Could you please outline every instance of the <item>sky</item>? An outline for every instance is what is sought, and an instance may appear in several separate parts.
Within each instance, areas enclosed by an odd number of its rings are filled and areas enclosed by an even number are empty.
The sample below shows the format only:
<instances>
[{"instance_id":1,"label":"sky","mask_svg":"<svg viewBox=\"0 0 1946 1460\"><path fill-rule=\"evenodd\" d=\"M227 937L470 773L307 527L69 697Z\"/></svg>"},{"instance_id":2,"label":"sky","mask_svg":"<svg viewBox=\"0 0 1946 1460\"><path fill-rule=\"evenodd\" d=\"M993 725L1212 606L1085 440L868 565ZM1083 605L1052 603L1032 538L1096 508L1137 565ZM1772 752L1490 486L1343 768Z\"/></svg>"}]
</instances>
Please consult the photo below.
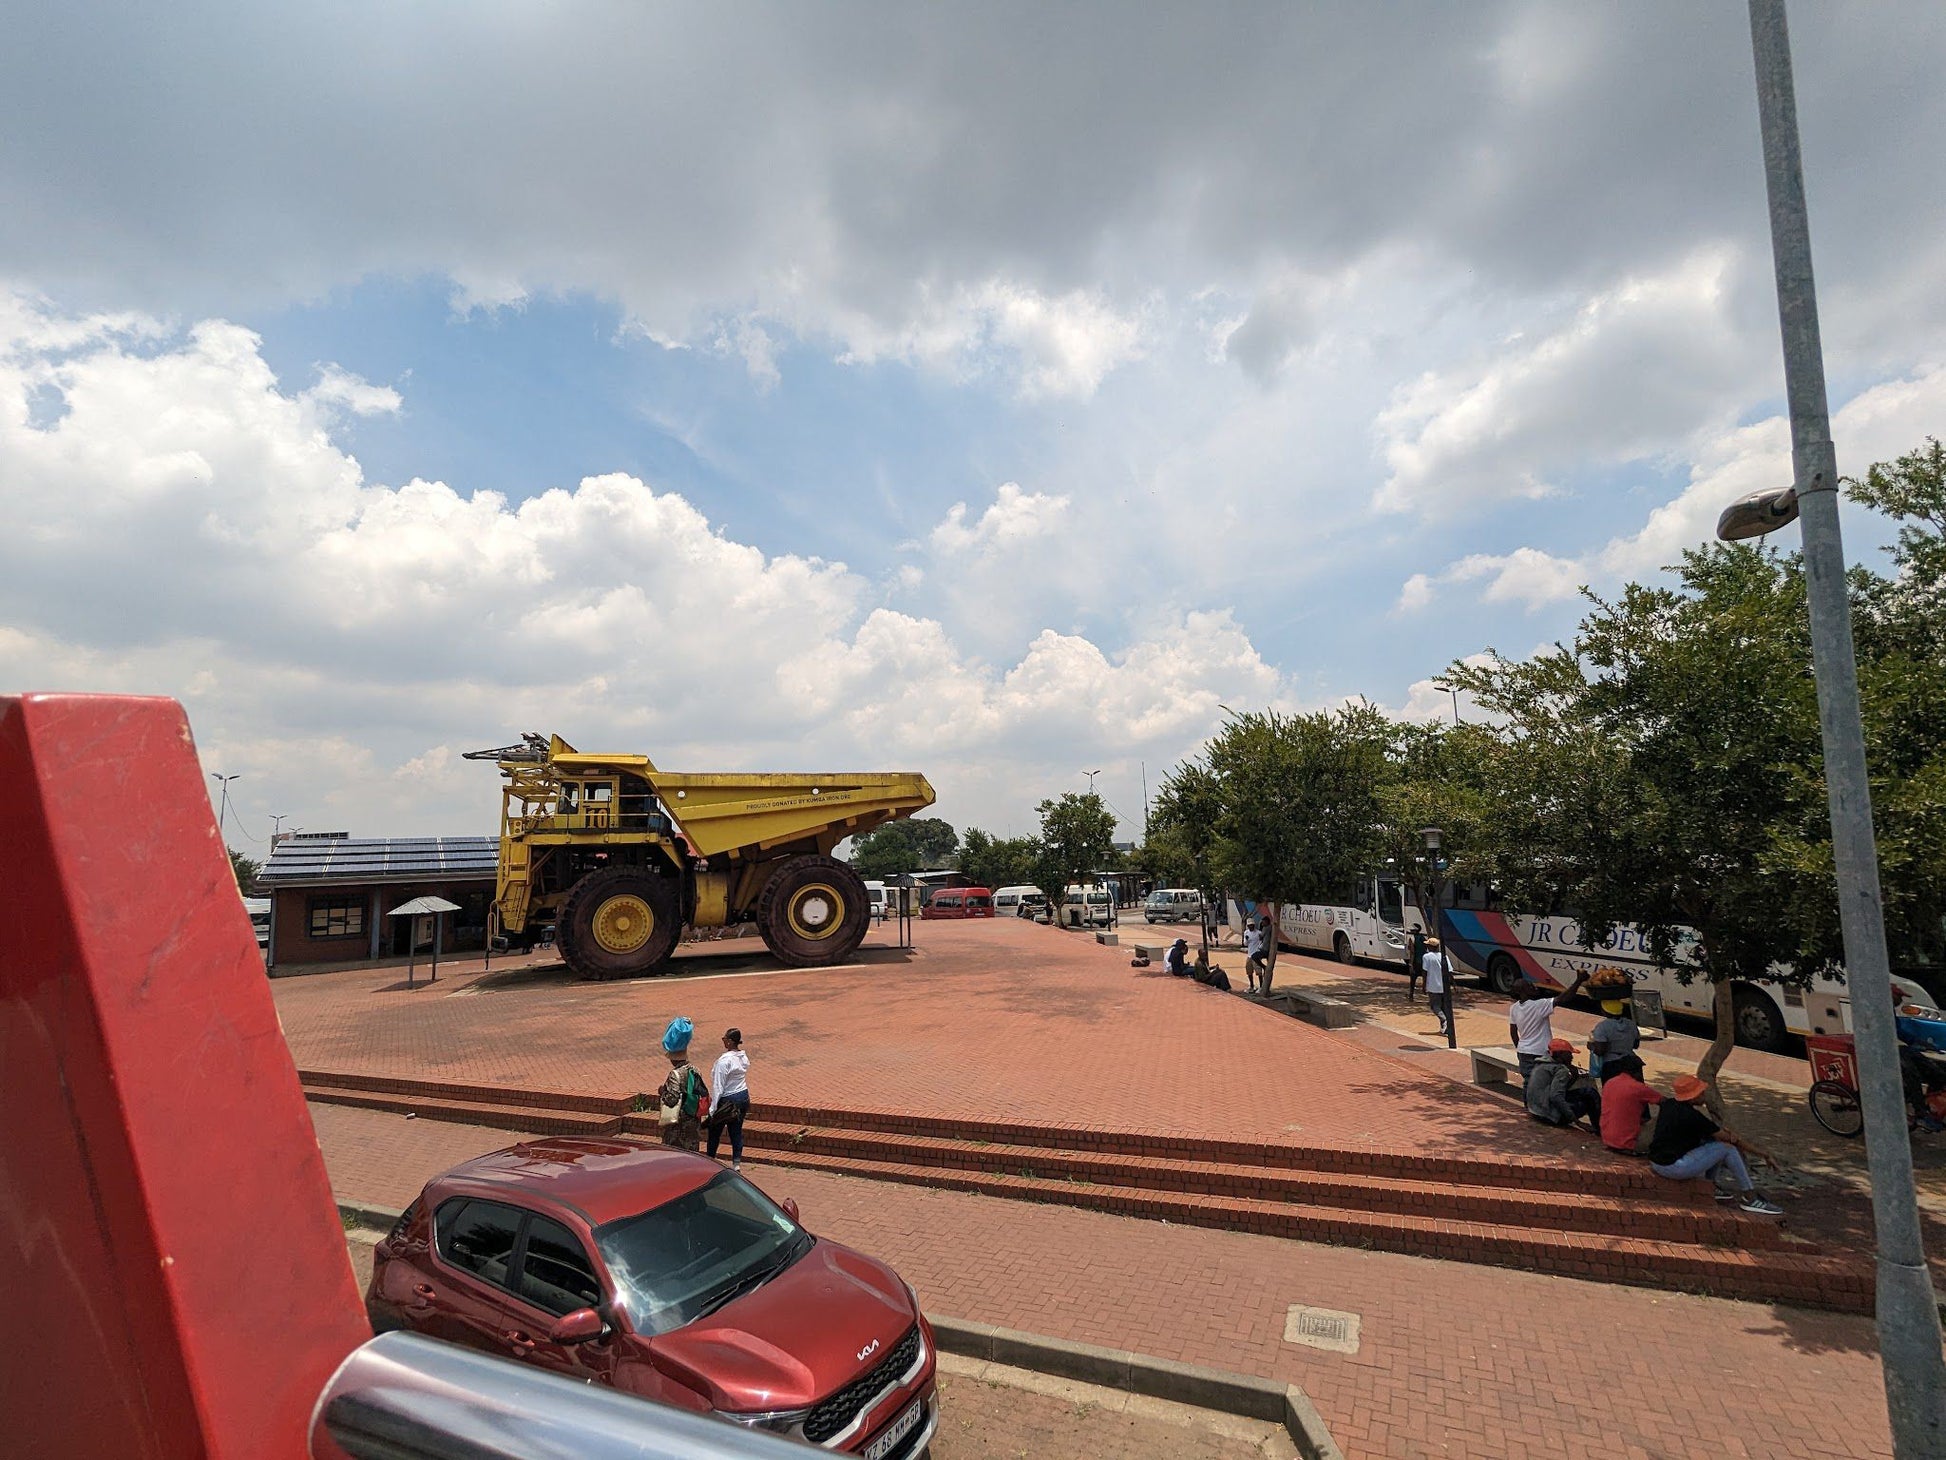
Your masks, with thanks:
<instances>
[{"instance_id":1,"label":"sky","mask_svg":"<svg viewBox=\"0 0 1946 1460\"><path fill-rule=\"evenodd\" d=\"M459 755L536 730L683 770L921 769L955 825L1025 835L1042 798L1095 785L1138 839L1146 793L1237 710L1318 710L1361 696L1403 715L1452 714L1431 677L1488 647L1517 656L1572 633L1585 599L1661 573L1737 494L1790 477L1745 10L1652 0L1229 6L537 3L37 6L0 4L0 689L168 694L187 706L206 768L233 776L230 841L260 856L273 826L378 837L491 832L497 780ZM1854 472L1946 430L1946 6L1837 0L1792 13L1803 143L1839 463ZM1850 512L1847 548L1871 561L1890 533Z\"/></svg>"}]
</instances>

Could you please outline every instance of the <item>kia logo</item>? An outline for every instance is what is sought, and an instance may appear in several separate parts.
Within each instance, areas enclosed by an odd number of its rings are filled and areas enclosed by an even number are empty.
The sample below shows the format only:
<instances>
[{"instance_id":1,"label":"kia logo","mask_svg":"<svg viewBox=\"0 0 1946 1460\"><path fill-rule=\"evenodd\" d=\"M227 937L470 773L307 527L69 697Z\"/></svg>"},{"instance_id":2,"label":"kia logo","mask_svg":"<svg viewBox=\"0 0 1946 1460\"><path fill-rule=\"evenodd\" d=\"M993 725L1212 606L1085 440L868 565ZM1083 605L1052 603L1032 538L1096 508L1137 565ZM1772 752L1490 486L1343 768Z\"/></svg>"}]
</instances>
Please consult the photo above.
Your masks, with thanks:
<instances>
[{"instance_id":1,"label":"kia logo","mask_svg":"<svg viewBox=\"0 0 1946 1460\"><path fill-rule=\"evenodd\" d=\"M856 1356L857 1360L861 1362L877 1351L880 1345L879 1340L874 1339L858 1352Z\"/></svg>"}]
</instances>

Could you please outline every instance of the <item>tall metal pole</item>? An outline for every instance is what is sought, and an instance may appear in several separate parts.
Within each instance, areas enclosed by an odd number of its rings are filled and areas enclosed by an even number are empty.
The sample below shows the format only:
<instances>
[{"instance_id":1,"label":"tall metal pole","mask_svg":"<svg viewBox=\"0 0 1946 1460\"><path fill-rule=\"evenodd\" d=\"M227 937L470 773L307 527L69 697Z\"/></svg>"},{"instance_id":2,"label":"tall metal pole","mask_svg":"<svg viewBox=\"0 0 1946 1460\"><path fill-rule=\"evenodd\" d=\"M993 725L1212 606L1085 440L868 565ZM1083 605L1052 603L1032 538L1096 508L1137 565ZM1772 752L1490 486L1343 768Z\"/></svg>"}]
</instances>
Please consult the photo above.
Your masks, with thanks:
<instances>
[{"instance_id":1,"label":"tall metal pole","mask_svg":"<svg viewBox=\"0 0 1946 1460\"><path fill-rule=\"evenodd\" d=\"M1877 1324L1894 1452L1902 1460L1946 1458L1946 1356L1921 1234L1901 1084L1838 507L1839 480L1829 421L1784 0L1749 0L1792 442L1847 978L1850 987L1877 1244Z\"/></svg>"}]
</instances>

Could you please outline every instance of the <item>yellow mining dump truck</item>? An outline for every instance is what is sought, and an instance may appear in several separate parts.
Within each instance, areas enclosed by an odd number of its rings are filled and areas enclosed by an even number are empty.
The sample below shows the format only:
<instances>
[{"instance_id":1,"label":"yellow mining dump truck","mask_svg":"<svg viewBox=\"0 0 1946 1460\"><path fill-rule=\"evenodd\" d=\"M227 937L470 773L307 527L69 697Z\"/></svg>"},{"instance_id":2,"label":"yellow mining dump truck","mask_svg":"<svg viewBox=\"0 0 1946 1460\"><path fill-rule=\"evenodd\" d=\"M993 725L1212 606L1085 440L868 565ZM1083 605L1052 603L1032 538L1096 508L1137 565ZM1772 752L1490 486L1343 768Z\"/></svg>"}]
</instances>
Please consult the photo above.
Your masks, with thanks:
<instances>
[{"instance_id":1,"label":"yellow mining dump truck","mask_svg":"<svg viewBox=\"0 0 1946 1460\"><path fill-rule=\"evenodd\" d=\"M559 738L527 734L519 745L468 753L466 758L497 761L505 779L496 896L498 925L511 939L552 921L565 962L584 978L630 976L663 971L684 927L710 928L752 921L775 956L794 966L827 965L851 956L866 932L870 910L863 879L831 854L841 840L929 806L936 796L923 775L907 772L808 774L699 774L662 772L645 755L581 754Z\"/></svg>"}]
</instances>

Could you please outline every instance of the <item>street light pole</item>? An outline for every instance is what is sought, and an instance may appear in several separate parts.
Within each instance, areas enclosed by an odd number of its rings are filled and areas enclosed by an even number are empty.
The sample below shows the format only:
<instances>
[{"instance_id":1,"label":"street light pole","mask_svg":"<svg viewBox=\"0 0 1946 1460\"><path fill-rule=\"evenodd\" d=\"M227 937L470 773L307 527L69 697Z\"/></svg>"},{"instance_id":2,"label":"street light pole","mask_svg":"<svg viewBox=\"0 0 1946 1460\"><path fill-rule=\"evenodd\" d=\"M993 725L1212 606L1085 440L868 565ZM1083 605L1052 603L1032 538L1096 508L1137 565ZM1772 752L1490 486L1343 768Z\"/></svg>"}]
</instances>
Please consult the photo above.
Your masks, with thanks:
<instances>
[{"instance_id":1,"label":"street light pole","mask_svg":"<svg viewBox=\"0 0 1946 1460\"><path fill-rule=\"evenodd\" d=\"M240 777L241 773L228 774L211 773L211 778L219 781L221 789L219 809L219 834L226 834L226 824L229 782Z\"/></svg>"},{"instance_id":2,"label":"street light pole","mask_svg":"<svg viewBox=\"0 0 1946 1460\"><path fill-rule=\"evenodd\" d=\"M1792 439L1794 487L1799 512L1846 969L1849 982L1877 1241L1877 1324L1894 1452L1901 1460L1946 1457L1946 1366L1939 1315L1924 1255L1900 1075L1838 507L1839 479L1830 429L1784 0L1749 0L1749 8Z\"/></svg>"}]
</instances>

